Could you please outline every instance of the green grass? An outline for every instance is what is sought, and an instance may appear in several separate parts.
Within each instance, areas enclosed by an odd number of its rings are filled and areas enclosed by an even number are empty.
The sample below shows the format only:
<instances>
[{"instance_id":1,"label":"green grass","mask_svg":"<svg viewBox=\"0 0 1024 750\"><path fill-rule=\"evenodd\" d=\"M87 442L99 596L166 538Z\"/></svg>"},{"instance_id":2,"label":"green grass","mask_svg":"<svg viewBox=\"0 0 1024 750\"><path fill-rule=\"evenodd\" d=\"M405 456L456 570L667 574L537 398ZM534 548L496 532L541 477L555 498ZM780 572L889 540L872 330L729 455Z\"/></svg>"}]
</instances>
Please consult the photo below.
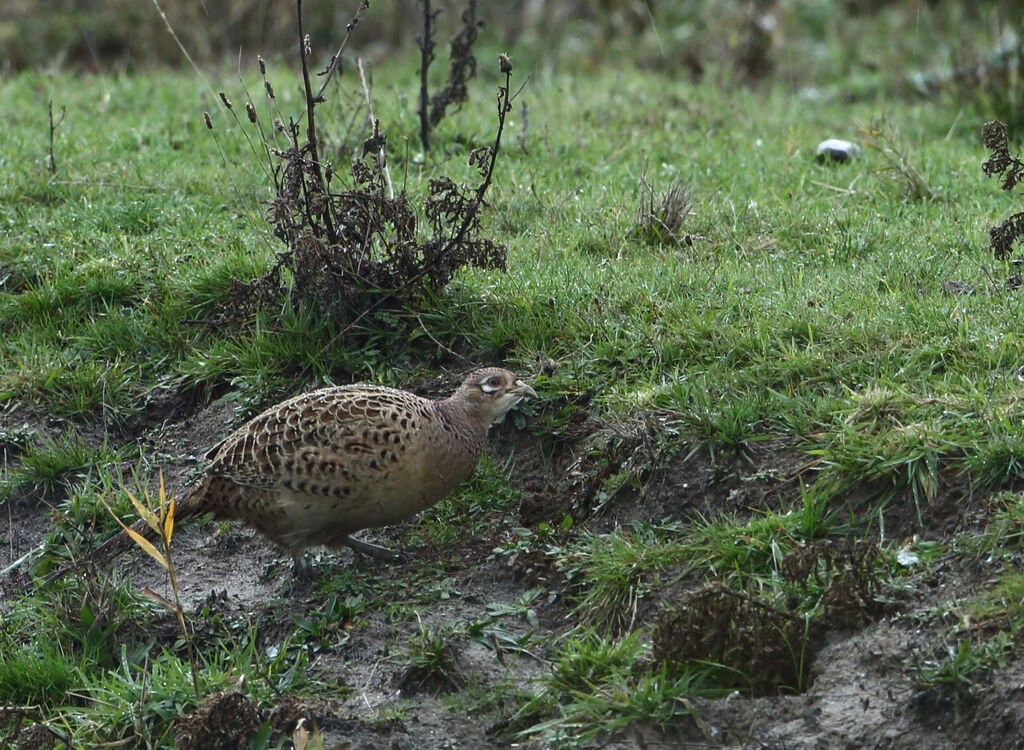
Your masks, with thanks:
<instances>
[{"instance_id":1,"label":"green grass","mask_svg":"<svg viewBox=\"0 0 1024 750\"><path fill-rule=\"evenodd\" d=\"M459 625L448 622L438 626L421 625L420 631L409 638L406 653L400 659L406 670L403 676L403 687L416 691L425 689L434 692L447 692L463 685L467 680L460 672L453 641L460 635Z\"/></svg>"},{"instance_id":2,"label":"green grass","mask_svg":"<svg viewBox=\"0 0 1024 750\"><path fill-rule=\"evenodd\" d=\"M604 634L619 635L633 630L640 604L657 586L659 574L673 564L685 559L685 551L678 542L657 538L655 530L637 525L631 530L621 530L611 534L581 536L571 547L557 554L557 564L577 592L575 604L580 623L585 627Z\"/></svg>"},{"instance_id":3,"label":"green grass","mask_svg":"<svg viewBox=\"0 0 1024 750\"><path fill-rule=\"evenodd\" d=\"M698 141L679 112L669 111L661 129L627 119L614 127L587 123L590 112L640 112L658 84L651 78L621 75L609 87L583 80L543 83L563 89L563 105L584 113L582 129L552 132L544 162L508 148L492 196L497 223L523 227L511 240L512 261L507 276L465 273L442 308L365 331L354 351L332 331L295 314L274 317L236 336L183 321L207 318L234 276L254 276L275 247L270 239L256 240L252 226L195 195L185 198L187 176L168 166L187 147L190 167L218 161L205 131L191 130L187 144L174 151L155 136L147 144L148 174L160 177L160 200L113 194L105 204L86 197L97 188L64 187L67 197L33 216L33 230L84 224L97 245L88 258L54 258L33 264L35 278L4 300L5 357L10 363L0 390L57 413L81 417L103 409L124 417L136 410L140 391L166 377L211 383L236 381L269 392L314 377L382 375L396 381L394 364L432 343L422 334L411 345L397 342L422 326L441 344L486 358L511 348L513 364L541 353L563 365L552 386L571 379L576 390L594 389L610 410L651 403L681 410L693 435L715 448L736 448L769 434L793 435L794 421L821 435L814 446L849 473L886 475L886 465L861 464L848 428L834 418L890 379L907 392L893 417L902 425L916 424L936 409L922 400L945 399L943 421L959 434L984 433L975 405L983 395L998 403L1010 385L977 377L1007 369L1020 353L1008 326L1020 311L1017 296L990 293L982 231L1005 203L975 167L981 153L971 138L944 139L911 127L930 105L914 106L900 135L914 134L917 158L941 188L940 200L904 202L866 175L857 197L836 194L813 184L837 182L841 172L806 160L815 131L792 99L733 96L734 118L711 137ZM688 246L651 250L628 241L642 193L638 182L645 155L620 151L627 138L640 138L665 160L648 178L666 184L680 174L696 195ZM236 138L220 139L236 164L234 180L253 196L241 210L254 215L259 176ZM25 178L7 177L5 212L21 218L32 169ZM956 298L941 288L949 279L972 283L982 294ZM596 230L607 240L607 252L577 250ZM951 458L974 460L972 447L953 439ZM542 186L541 197L512 181L523 174ZM77 138L88 138L88 123L70 122ZM711 105L717 93L709 86L694 91ZM137 232L137 215L156 226L151 232ZM150 119L169 118L157 102L148 111ZM874 167L870 153L847 174ZM25 262L16 233L11 262ZM758 131L785 134L755 145ZM411 125L407 113L397 112L399 133ZM855 106L868 118L879 104ZM227 187L219 201L240 202ZM902 463L898 435L892 460ZM195 88L186 76L175 85Z\"/></svg>"},{"instance_id":4,"label":"green grass","mask_svg":"<svg viewBox=\"0 0 1024 750\"><path fill-rule=\"evenodd\" d=\"M60 488L67 490L83 486L95 480L98 472L101 481L110 482L112 475L111 470L114 465L132 452L132 446L126 446L116 450L112 449L107 441L94 445L73 429L57 437L26 445L18 458L18 465L5 472L0 485L0 499L15 494L30 494L45 498L52 495Z\"/></svg>"},{"instance_id":5,"label":"green grass","mask_svg":"<svg viewBox=\"0 0 1024 750\"><path fill-rule=\"evenodd\" d=\"M937 65L924 36L943 32L939 23L914 36L884 26L867 36L831 27L814 2L786 12L820 33L794 40L793 52L824 65L850 59L847 97L830 78L811 96L798 75L743 89L720 71L693 83L657 71L672 65L645 36L639 54L654 53L654 68L604 64L570 51L560 71L516 52L516 83L532 75L520 98L529 105L529 133L514 105L484 219L485 230L509 247L507 274L467 270L427 304L368 317L350 330L280 299L239 324L217 323L223 309L237 304L232 282L260 276L283 250L264 217L270 182L240 130L194 74L164 70L117 76L24 73L0 79L5 135L0 157L0 408L19 417L0 426L0 501L56 501L62 521L48 543L50 558L116 529L99 504L100 497L127 513L121 488L144 489L158 461L133 433L155 388L229 393L240 419L306 386L362 380L401 386L441 371L497 360L532 378L542 397L515 415L551 457L569 440L580 399L605 430L578 448L601 478L591 507L566 499L557 516L531 529L516 529L515 464L487 460L458 494L402 531L410 548L447 551L465 540L500 539L492 560L541 559L566 581L568 632L538 635L539 587L516 603L485 601L486 616L459 625L459 635L545 664L534 693L509 692L515 728L526 737L563 746L594 741L637 720L668 726L688 715L687 695L715 695L751 681L706 663L654 664L638 615L664 605L661 593L684 580L721 584L768 607L784 601L808 623L825 614L833 572L824 564L800 579L784 577L786 555L870 532L882 597L901 585L883 518L901 509L924 526L948 493L993 510L956 552L995 564L1021 560L1024 402L1019 399L1023 297L1002 283L1015 269L992 260L986 231L1022 204L982 175L983 150L962 102L946 96L900 97L860 60L862 39L886 49L885 33L912 65ZM133 653L104 652L94 639L126 624L78 601L74 633L45 618L50 640L28 634L18 617L0 623L0 694L41 707L79 745L140 734L169 747L169 717L189 708L190 677L176 645L139 640ZM280 690L312 690L303 673L308 655L347 644L351 622L380 610L396 626L414 622L422 609L462 598L459 562L423 566L394 579L354 569L330 570L317 585L318 607L289 618L290 636L273 657L255 647L256 634L232 626L208 635L201 657L204 689L217 690L244 673L261 701ZM777 468L757 463L766 444L799 456L806 470L762 511L590 530L585 522L622 489L636 490L642 474L688 458L710 461L712 478ZM485 65L469 103L436 127L433 154L420 155L408 64L394 61L375 71L375 110L387 131L392 172L414 197L439 173L471 183L468 150L492 138L495 73ZM972 606L994 634L979 643L951 634L952 651L917 662L917 685L963 684L1004 663L1021 626L1020 581L1007 574ZM452 630L425 629L408 654L410 663L445 673ZM842 166L816 163L815 143L831 135L867 139L862 157ZM660 197L679 187L692 202L671 236L649 219ZM46 171L46 99L68 110L55 138L58 172ZM286 115L300 112L283 63L271 67ZM653 415L659 426L631 454L625 427ZM340 165L344 123L324 120L321 132ZM153 615L122 592L113 598L132 623ZM237 103L244 98L233 71L208 73ZM21 600L23 613L45 611L44 591ZM692 19L677 17L660 30L682 34ZM347 81L330 99L354 108ZM147 721L111 709L146 705ZM203 124L204 109L214 116L214 135Z\"/></svg>"},{"instance_id":6,"label":"green grass","mask_svg":"<svg viewBox=\"0 0 1024 750\"><path fill-rule=\"evenodd\" d=\"M173 720L196 706L191 670L182 641L174 639L171 619L150 601L118 584L75 580L24 599L21 607L0 626L0 689L13 704L36 707L63 736L76 738L76 745L129 740L138 746L160 747L173 737ZM250 618L230 623L203 613L197 674L201 695L240 688L239 675L245 674L244 692L264 706L279 691L314 690L306 673L308 652L301 637L286 636L270 648Z\"/></svg>"},{"instance_id":7,"label":"green grass","mask_svg":"<svg viewBox=\"0 0 1024 750\"><path fill-rule=\"evenodd\" d=\"M629 726L634 722L650 722L669 732L691 714L693 709L687 698L694 696L710 697L722 694L721 690L703 686L708 669L685 670L672 673L665 668L653 669L643 661L648 648L636 633L619 641L609 641L594 635L583 634L571 637L560 644L552 659L550 670L542 680L541 693L525 702L517 719L528 724L528 728L520 731L520 736L537 740L545 746L586 747L588 743Z\"/></svg>"}]
</instances>

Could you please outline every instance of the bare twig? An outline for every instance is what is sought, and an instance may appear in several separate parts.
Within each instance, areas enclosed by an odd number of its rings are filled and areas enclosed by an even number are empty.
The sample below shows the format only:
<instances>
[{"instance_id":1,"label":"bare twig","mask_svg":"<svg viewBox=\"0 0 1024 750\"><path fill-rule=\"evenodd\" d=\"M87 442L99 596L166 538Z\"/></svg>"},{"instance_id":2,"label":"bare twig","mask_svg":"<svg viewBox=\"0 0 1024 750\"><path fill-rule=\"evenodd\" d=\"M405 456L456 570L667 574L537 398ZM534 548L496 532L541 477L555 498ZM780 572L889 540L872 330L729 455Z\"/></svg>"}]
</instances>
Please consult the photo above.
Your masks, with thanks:
<instances>
[{"instance_id":1,"label":"bare twig","mask_svg":"<svg viewBox=\"0 0 1024 750\"><path fill-rule=\"evenodd\" d=\"M176 33L167 16L160 5L158 0L151 0L153 4L175 42L180 50L211 94L215 95L213 88L201 69L195 62L182 42Z\"/></svg>"},{"instance_id":2,"label":"bare twig","mask_svg":"<svg viewBox=\"0 0 1024 750\"><path fill-rule=\"evenodd\" d=\"M239 200L239 205L243 205L244 201L242 193L237 184L230 168L230 164L224 151L216 132L213 127L213 123L208 113L204 112L207 128L210 130L219 154L227 176L228 181L234 193ZM257 235L264 242L268 242L260 231L260 226L249 210L242 213L257 231ZM143 186L136 186L128 185L123 187L142 189L159 189L159 187L147 188Z\"/></svg>"},{"instance_id":3,"label":"bare twig","mask_svg":"<svg viewBox=\"0 0 1024 750\"><path fill-rule=\"evenodd\" d=\"M428 329L424 323L420 315L416 313L412 313L424 334L440 349L457 360L460 360L466 364L470 364L470 360L463 355L453 350L439 341Z\"/></svg>"},{"instance_id":4,"label":"bare twig","mask_svg":"<svg viewBox=\"0 0 1024 750\"><path fill-rule=\"evenodd\" d=\"M520 132L518 140L521 151L525 153L528 151L529 124L527 103L524 100L521 105L521 123Z\"/></svg>"},{"instance_id":5,"label":"bare twig","mask_svg":"<svg viewBox=\"0 0 1024 750\"><path fill-rule=\"evenodd\" d=\"M52 99L48 101L49 137L49 169L51 173L56 174L56 167L54 149L54 133L57 127L61 125L65 118L66 112L66 107L62 105L60 118L55 123L53 113Z\"/></svg>"},{"instance_id":6,"label":"bare twig","mask_svg":"<svg viewBox=\"0 0 1024 750\"><path fill-rule=\"evenodd\" d=\"M222 90L217 93L223 105L234 120L261 168L269 179L274 180L273 161L261 129L261 140L262 150L258 149L245 126L224 91ZM253 106L250 110L251 102L246 90L247 104L246 111L252 113L251 118L252 123L259 125L258 117ZM239 69L239 77L244 89L244 82Z\"/></svg>"},{"instance_id":7,"label":"bare twig","mask_svg":"<svg viewBox=\"0 0 1024 750\"><path fill-rule=\"evenodd\" d=\"M435 126L442 120L451 105L461 106L468 99L467 82L476 75L476 59L472 51L483 22L477 19L477 0L468 0L467 6L462 15L462 28L450 41L450 62L448 78L442 90L432 97L430 103L429 122L431 126Z\"/></svg>"},{"instance_id":8,"label":"bare twig","mask_svg":"<svg viewBox=\"0 0 1024 750\"><path fill-rule=\"evenodd\" d=\"M369 0L362 0L357 10L350 19L346 26L346 33L327 70L322 73L324 79L315 96L315 101L322 101L324 92L329 82L338 68L340 67L343 53L347 45L353 30L360 21L362 12L369 8Z\"/></svg>"},{"instance_id":9,"label":"bare twig","mask_svg":"<svg viewBox=\"0 0 1024 750\"><path fill-rule=\"evenodd\" d=\"M466 214L458 230L452 238L449 244L442 252L442 256L461 240L470 225L483 202L483 198L491 183L497 156L500 149L502 135L507 114L511 109L510 87L512 64L507 55L501 54L499 58L500 71L506 75L506 81L504 86L499 86L497 98L498 125L494 144L489 150L489 160L483 173L483 180L477 188L472 208ZM515 92L517 96L522 88ZM486 157L482 152L479 156Z\"/></svg>"},{"instance_id":10,"label":"bare twig","mask_svg":"<svg viewBox=\"0 0 1024 750\"><path fill-rule=\"evenodd\" d=\"M1012 190L1024 180L1024 160L1010 153L1007 126L999 121L990 121L983 126L983 142L990 152L990 157L982 166L984 173L990 176L997 175L1003 178L1001 189L1008 191ZM998 225L990 228L990 243L997 259L1004 259L1011 255L1014 244L1024 236L1024 211L1012 215Z\"/></svg>"}]
</instances>

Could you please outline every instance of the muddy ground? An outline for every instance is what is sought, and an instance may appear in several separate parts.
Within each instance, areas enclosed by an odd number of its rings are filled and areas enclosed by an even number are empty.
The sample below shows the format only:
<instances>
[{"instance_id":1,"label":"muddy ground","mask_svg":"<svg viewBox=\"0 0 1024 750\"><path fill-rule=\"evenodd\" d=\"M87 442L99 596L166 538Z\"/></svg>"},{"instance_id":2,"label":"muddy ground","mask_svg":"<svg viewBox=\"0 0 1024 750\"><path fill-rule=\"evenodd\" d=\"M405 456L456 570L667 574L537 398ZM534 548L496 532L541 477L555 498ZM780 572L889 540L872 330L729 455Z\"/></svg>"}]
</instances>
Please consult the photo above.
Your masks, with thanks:
<instances>
[{"instance_id":1,"label":"muddy ground","mask_svg":"<svg viewBox=\"0 0 1024 750\"><path fill-rule=\"evenodd\" d=\"M511 476L523 489L522 505L495 519L491 538L464 538L442 550L411 550L419 555L442 556L451 596L426 600L416 608L422 621L390 622L382 607L363 612L342 637L318 650L307 666L312 679L345 687L337 698L300 702L284 695L274 709L238 704L239 696L213 696L180 726L179 743L191 736L194 747L203 747L203 732L216 722L271 719L290 731L302 716L318 725L326 748L502 748L530 746L493 715L485 718L465 709L479 698L459 699L458 691L513 684L528 689L545 669L544 655L499 654L466 637L455 638L456 663L463 680L455 685L420 684L400 657L421 626L483 619L494 602L513 604L539 584L545 590L534 602L541 644L574 626L566 581L540 558L490 556L496 544L511 539L511 528L558 519L558 508L574 493L586 493L588 470L583 448L600 427L582 404L575 427L554 443L508 423L492 431L490 451L497 461L515 461ZM809 685L804 693L751 698L736 693L717 700L693 699L694 716L668 731L643 723L586 746L627 750L653 748L1024 748L1024 667L1019 660L979 681L961 703L923 694L906 677L905 662L917 653L945 653L948 629L913 617L940 604L968 600L988 584L992 569L949 559L927 575L911 576L896 605L855 627L826 632L811 663ZM267 645L294 627L293 615L309 616L323 609L324 597L313 583L295 583L279 553L253 532L235 524L200 523L176 531L175 552L183 599L195 618L203 610L228 618L258 618ZM778 504L780 497L793 497L796 478L808 469L806 457L778 445L760 444L756 454L724 471L699 453L687 459L685 450L664 465L632 466L642 481L616 494L580 527L604 530L635 520L685 519L694 513L745 512ZM120 436L175 459L164 467L170 485L180 493L200 465L199 457L237 422L231 402L199 403L170 399ZM894 502L889 534L949 540L954 533L981 526L984 512L979 498L969 499L954 481L926 511L923 528ZM40 544L59 498L13 498L0 508L6 531L0 534L0 570ZM138 590L147 587L170 597L166 576L144 554L133 552L116 563ZM422 564L416 560L391 565L357 558L344 551L322 555L318 567L357 566L391 578L412 575ZM637 615L636 627L647 629L667 601L680 595L679 587L654 592ZM0 582L8 608L28 579L17 569ZM384 529L367 537L394 546L402 529ZM505 618L503 627L520 635L532 627L522 618ZM61 429L36 420L31 426L43 435ZM32 417L8 412L8 426Z\"/></svg>"}]
</instances>

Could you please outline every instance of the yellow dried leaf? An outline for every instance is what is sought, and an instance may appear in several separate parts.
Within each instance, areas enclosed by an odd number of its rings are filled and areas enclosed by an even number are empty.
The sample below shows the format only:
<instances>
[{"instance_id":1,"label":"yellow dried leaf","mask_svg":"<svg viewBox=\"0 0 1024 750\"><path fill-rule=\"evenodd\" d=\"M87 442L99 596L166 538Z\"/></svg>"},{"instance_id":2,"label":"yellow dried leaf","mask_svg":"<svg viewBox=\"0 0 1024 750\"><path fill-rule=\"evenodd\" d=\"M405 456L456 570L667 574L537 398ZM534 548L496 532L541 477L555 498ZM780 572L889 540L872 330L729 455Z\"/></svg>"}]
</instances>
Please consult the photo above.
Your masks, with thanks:
<instances>
[{"instance_id":1,"label":"yellow dried leaf","mask_svg":"<svg viewBox=\"0 0 1024 750\"><path fill-rule=\"evenodd\" d=\"M138 500L132 493L126 490L126 493L136 509L137 512L150 528L159 534L160 528L160 524L155 514Z\"/></svg>"},{"instance_id":2,"label":"yellow dried leaf","mask_svg":"<svg viewBox=\"0 0 1024 750\"><path fill-rule=\"evenodd\" d=\"M133 529L125 526L125 530L134 541L151 556L166 569L168 568L168 563L164 555L148 540L141 534Z\"/></svg>"},{"instance_id":3,"label":"yellow dried leaf","mask_svg":"<svg viewBox=\"0 0 1024 750\"><path fill-rule=\"evenodd\" d=\"M161 506L166 508L166 515L164 521L164 539L165 543L169 548L173 532L174 524L175 498L172 493L169 502L166 506ZM162 488L162 475L161 477L161 490Z\"/></svg>"},{"instance_id":4,"label":"yellow dried leaf","mask_svg":"<svg viewBox=\"0 0 1024 750\"><path fill-rule=\"evenodd\" d=\"M106 500L100 500L121 527L137 544L155 559L164 567L168 569L168 564L165 558L155 547L151 542L138 532L131 528L121 521L105 501ZM135 498L128 493L129 497L135 502Z\"/></svg>"}]
</instances>

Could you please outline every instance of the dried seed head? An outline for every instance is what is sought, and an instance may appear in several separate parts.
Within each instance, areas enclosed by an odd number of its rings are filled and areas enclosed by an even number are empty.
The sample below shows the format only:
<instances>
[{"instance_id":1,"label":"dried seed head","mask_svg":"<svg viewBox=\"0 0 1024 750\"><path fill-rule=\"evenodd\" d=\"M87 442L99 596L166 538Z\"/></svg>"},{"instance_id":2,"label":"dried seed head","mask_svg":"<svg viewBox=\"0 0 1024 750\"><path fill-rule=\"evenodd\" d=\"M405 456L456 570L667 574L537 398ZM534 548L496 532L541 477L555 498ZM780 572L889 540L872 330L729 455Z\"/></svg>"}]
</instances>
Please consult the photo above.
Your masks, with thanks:
<instances>
[{"instance_id":1,"label":"dried seed head","mask_svg":"<svg viewBox=\"0 0 1024 750\"><path fill-rule=\"evenodd\" d=\"M213 129L213 125L212 120L210 114L205 110L203 114L205 122L208 129Z\"/></svg>"},{"instance_id":2,"label":"dried seed head","mask_svg":"<svg viewBox=\"0 0 1024 750\"><path fill-rule=\"evenodd\" d=\"M288 201L281 196L277 196L273 200L269 202L267 214L275 223L282 223L288 220L291 214L290 207Z\"/></svg>"},{"instance_id":3,"label":"dried seed head","mask_svg":"<svg viewBox=\"0 0 1024 750\"><path fill-rule=\"evenodd\" d=\"M261 75L266 75L266 67L265 62L261 55L257 55L257 61L258 65Z\"/></svg>"},{"instance_id":4,"label":"dried seed head","mask_svg":"<svg viewBox=\"0 0 1024 750\"><path fill-rule=\"evenodd\" d=\"M223 91L220 91L219 94L220 98L227 109L232 110L232 104Z\"/></svg>"},{"instance_id":5,"label":"dried seed head","mask_svg":"<svg viewBox=\"0 0 1024 750\"><path fill-rule=\"evenodd\" d=\"M279 118L275 118L274 123L274 127L277 131L281 132L285 132L285 127L283 123Z\"/></svg>"},{"instance_id":6,"label":"dried seed head","mask_svg":"<svg viewBox=\"0 0 1024 750\"><path fill-rule=\"evenodd\" d=\"M267 94L270 99L274 99L275 95L274 90L270 82L265 80L265 87Z\"/></svg>"},{"instance_id":7,"label":"dried seed head","mask_svg":"<svg viewBox=\"0 0 1024 750\"><path fill-rule=\"evenodd\" d=\"M255 108L251 102L246 102L245 108L250 122L255 123L257 122L257 114Z\"/></svg>"},{"instance_id":8,"label":"dried seed head","mask_svg":"<svg viewBox=\"0 0 1024 750\"><path fill-rule=\"evenodd\" d=\"M311 190L308 197L308 203L310 212L315 216L322 216L326 213L328 206L328 199L323 192Z\"/></svg>"},{"instance_id":9,"label":"dried seed head","mask_svg":"<svg viewBox=\"0 0 1024 750\"><path fill-rule=\"evenodd\" d=\"M501 73L506 74L510 73L512 69L512 64L511 60L507 54L501 53L499 56L499 68Z\"/></svg>"}]
</instances>

